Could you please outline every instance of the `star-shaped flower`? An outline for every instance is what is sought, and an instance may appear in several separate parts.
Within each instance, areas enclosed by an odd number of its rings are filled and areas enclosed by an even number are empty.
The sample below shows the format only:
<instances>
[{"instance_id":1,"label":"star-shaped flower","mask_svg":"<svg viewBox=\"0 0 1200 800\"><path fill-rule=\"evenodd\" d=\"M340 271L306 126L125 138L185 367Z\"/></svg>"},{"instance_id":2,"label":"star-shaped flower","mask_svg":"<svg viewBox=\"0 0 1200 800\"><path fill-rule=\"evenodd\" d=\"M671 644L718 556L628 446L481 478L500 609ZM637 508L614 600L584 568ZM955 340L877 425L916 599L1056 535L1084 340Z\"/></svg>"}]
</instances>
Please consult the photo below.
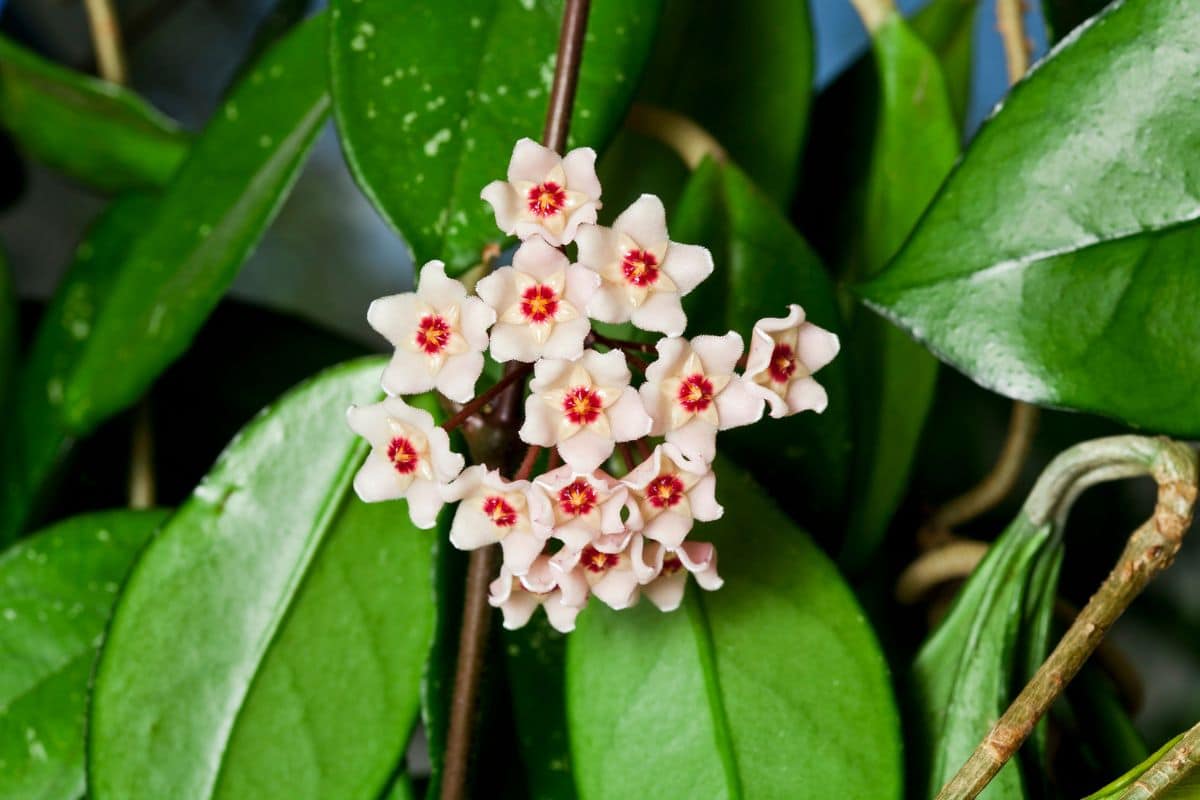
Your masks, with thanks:
<instances>
[{"instance_id":1,"label":"star-shaped flower","mask_svg":"<svg viewBox=\"0 0 1200 800\"><path fill-rule=\"evenodd\" d=\"M777 418L807 410L823 412L829 402L825 389L810 376L831 361L839 353L840 343L837 335L806 321L804 309L793 303L786 318L764 318L757 322L752 331L750 349L744 376L769 403L771 416Z\"/></svg>"},{"instance_id":2,"label":"star-shaped flower","mask_svg":"<svg viewBox=\"0 0 1200 800\"><path fill-rule=\"evenodd\" d=\"M535 559L525 576L516 577L506 565L501 567L499 577L490 584L489 604L502 610L505 629L518 629L527 623L538 606L544 607L549 623L557 630L566 634L574 629L577 615L587 603L588 585L580 568L564 572L551 567L549 556L541 555Z\"/></svg>"},{"instance_id":3,"label":"star-shaped flower","mask_svg":"<svg viewBox=\"0 0 1200 800\"><path fill-rule=\"evenodd\" d=\"M593 595L612 608L618 610L630 607L638 602L640 582L634 568L633 548L641 546L641 535L618 536L623 545L617 551L605 550L589 545L576 553L564 548L551 559L552 566L565 575L580 571Z\"/></svg>"},{"instance_id":4,"label":"star-shaped flower","mask_svg":"<svg viewBox=\"0 0 1200 800\"><path fill-rule=\"evenodd\" d=\"M549 502L533 515L533 527L548 536L561 540L567 549L577 552L606 534L618 534L625 528L620 514L628 492L619 482L602 472L588 473L577 472L568 464L535 478L534 483L543 490Z\"/></svg>"},{"instance_id":5,"label":"star-shaped flower","mask_svg":"<svg viewBox=\"0 0 1200 800\"><path fill-rule=\"evenodd\" d=\"M478 282L475 292L497 313L498 319L491 333L491 354L499 362L513 361L532 362L542 357L571 360L580 356L591 325L583 310L599 282L596 275L582 266L571 264L562 253L539 238L531 238L523 243L514 255L512 266L499 268Z\"/></svg>"},{"instance_id":6,"label":"star-shaped flower","mask_svg":"<svg viewBox=\"0 0 1200 800\"><path fill-rule=\"evenodd\" d=\"M691 530L695 521L713 521L723 516L723 509L715 500L715 476L707 464L685 458L677 447L669 443L657 446L649 458L620 480L629 491L629 517L626 522L628 528L673 549L678 548Z\"/></svg>"},{"instance_id":7,"label":"star-shaped flower","mask_svg":"<svg viewBox=\"0 0 1200 800\"><path fill-rule=\"evenodd\" d=\"M641 590L660 611L672 611L678 608L684 596L688 573L694 574L698 586L711 592L718 589L724 584L717 572L717 555L715 547L710 543L684 541L676 550L669 549L658 542L646 540L639 552L634 554L634 569L642 585Z\"/></svg>"},{"instance_id":8,"label":"star-shaped flower","mask_svg":"<svg viewBox=\"0 0 1200 800\"><path fill-rule=\"evenodd\" d=\"M508 168L507 181L494 181L483 189L480 197L492 206L498 227L506 233L524 239L539 235L552 245L559 246L569 243L575 238L577 228L584 223L595 223L602 188L595 172L596 152L590 148L578 148L562 156L528 138L517 141Z\"/></svg>"},{"instance_id":9,"label":"star-shaped flower","mask_svg":"<svg viewBox=\"0 0 1200 800\"><path fill-rule=\"evenodd\" d=\"M546 447L557 446L564 461L580 473L591 473L612 454L615 442L631 441L648 434L651 424L636 390L628 386L631 378L623 353L613 350L602 354L588 349L578 361L543 359L534 364L535 376L530 383L531 395L526 399L524 423L519 432L520 438L527 443Z\"/></svg>"},{"instance_id":10,"label":"star-shaped flower","mask_svg":"<svg viewBox=\"0 0 1200 800\"><path fill-rule=\"evenodd\" d=\"M466 469L458 479L444 488L442 494L446 502L460 501L450 530L450 541L458 549L471 550L497 543L501 545L505 565L513 575L524 575L545 546L546 537L538 534L531 525L531 510L548 502L540 490L527 481L506 481L497 470L488 470L486 466L476 465Z\"/></svg>"},{"instance_id":11,"label":"star-shaped flower","mask_svg":"<svg viewBox=\"0 0 1200 800\"><path fill-rule=\"evenodd\" d=\"M733 373L743 349L742 338L732 331L723 336L697 336L690 341L680 338L664 338L657 343L658 359L647 368L645 381L640 388L643 402L653 421L652 435L665 435L667 442L675 444L686 457L711 462L715 456L717 431L750 424L760 419L763 412L763 398Z\"/></svg>"},{"instance_id":12,"label":"star-shaped flower","mask_svg":"<svg viewBox=\"0 0 1200 800\"><path fill-rule=\"evenodd\" d=\"M488 346L488 329L495 320L495 312L477 297L468 297L462 282L446 277L442 261L430 261L421 269L416 291L379 298L370 305L367 316L369 324L395 346L395 352L382 377L383 388L390 394L398 395L419 393L435 389L451 400L464 403L471 399L484 364L482 352Z\"/></svg>"},{"instance_id":13,"label":"star-shaped flower","mask_svg":"<svg viewBox=\"0 0 1200 800\"><path fill-rule=\"evenodd\" d=\"M420 528L432 528L443 502L440 489L458 476L464 465L463 457L451 451L448 434L434 423L432 415L422 409L411 407L400 398L390 397L377 404L365 406L351 406L347 412L348 425L353 431L367 440L373 448L354 479L354 490L363 501L369 503L406 497L412 522Z\"/></svg>"},{"instance_id":14,"label":"star-shaped flower","mask_svg":"<svg viewBox=\"0 0 1200 800\"><path fill-rule=\"evenodd\" d=\"M657 196L644 194L618 217L611 228L593 225L582 226L577 236L579 262L599 274L603 281L587 306L587 313L594 319L611 323L633 322L638 328L677 336L683 333L687 322L681 303L681 297L689 293L714 270L710 252L702 246L675 243L669 240L664 207Z\"/></svg>"}]
</instances>

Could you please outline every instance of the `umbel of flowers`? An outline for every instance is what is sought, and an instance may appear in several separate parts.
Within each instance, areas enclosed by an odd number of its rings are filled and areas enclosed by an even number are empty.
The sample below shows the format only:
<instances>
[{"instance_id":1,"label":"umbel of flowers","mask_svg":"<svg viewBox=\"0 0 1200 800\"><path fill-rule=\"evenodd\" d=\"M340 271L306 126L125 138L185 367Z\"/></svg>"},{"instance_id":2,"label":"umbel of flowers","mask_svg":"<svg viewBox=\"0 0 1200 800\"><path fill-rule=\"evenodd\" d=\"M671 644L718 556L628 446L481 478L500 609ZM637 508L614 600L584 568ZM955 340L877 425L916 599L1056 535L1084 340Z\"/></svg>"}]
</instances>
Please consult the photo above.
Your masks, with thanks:
<instances>
[{"instance_id":1,"label":"umbel of flowers","mask_svg":"<svg viewBox=\"0 0 1200 800\"><path fill-rule=\"evenodd\" d=\"M689 573L704 590L721 587L714 545L690 538L696 523L720 518L713 465L718 431L757 422L766 408L773 418L826 407L828 397L812 375L838 354L838 337L810 323L799 305L789 305L785 316L760 320L752 329L748 353L739 333L684 338L687 320L680 301L714 270L707 248L670 241L661 200L644 194L607 227L596 224L601 195L593 149L580 148L561 156L526 138L515 145L506 180L490 183L482 192L503 232L523 240L511 262L479 280L473 296L435 260L422 267L415 292L380 298L369 307L368 322L396 347L381 380L388 397L378 404L350 408L348 424L373 447L353 484L364 502L406 498L414 525L432 528L443 503L458 503L449 535L453 546L466 550L500 544L504 559L489 599L503 611L506 628L521 627L541 605L554 628L568 632L591 596L617 610L633 606L643 594L663 612L679 607ZM464 458L452 451L447 429L531 371L518 437L530 447L518 473L510 477L481 465L465 467ZM402 396L433 389L465 410L440 428L429 413L406 404ZM593 331L591 321L626 323L663 335L654 346L612 339ZM476 397L486 349L498 362L517 362L497 385ZM532 475L543 452L546 472ZM575 262L563 251L574 242Z\"/></svg>"}]
</instances>

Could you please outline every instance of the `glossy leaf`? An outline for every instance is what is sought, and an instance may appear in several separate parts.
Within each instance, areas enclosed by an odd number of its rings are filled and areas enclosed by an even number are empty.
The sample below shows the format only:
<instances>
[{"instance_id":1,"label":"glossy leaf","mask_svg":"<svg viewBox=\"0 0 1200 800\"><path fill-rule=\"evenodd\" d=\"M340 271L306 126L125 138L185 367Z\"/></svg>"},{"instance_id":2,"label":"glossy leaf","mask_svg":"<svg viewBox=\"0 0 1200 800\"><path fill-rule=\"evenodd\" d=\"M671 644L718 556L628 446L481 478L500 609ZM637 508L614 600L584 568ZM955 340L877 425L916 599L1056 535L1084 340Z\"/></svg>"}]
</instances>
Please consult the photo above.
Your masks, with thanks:
<instances>
[{"instance_id":1,"label":"glossy leaf","mask_svg":"<svg viewBox=\"0 0 1200 800\"><path fill-rule=\"evenodd\" d=\"M84 738L86 699L93 663L119 587L139 551L165 517L166 511L115 511L83 515L60 522L0 554L0 652L4 653L0 688L0 797L48 800L77 800L84 791Z\"/></svg>"},{"instance_id":2,"label":"glossy leaf","mask_svg":"<svg viewBox=\"0 0 1200 800\"><path fill-rule=\"evenodd\" d=\"M429 745L430 777L426 798L440 798L445 745L448 734L450 710L455 678L458 643L462 623L463 589L466 576L466 554L452 547L448 540L448 527L442 525L442 534L434 542L434 570L433 583L435 595L435 631L421 685L421 718Z\"/></svg>"},{"instance_id":3,"label":"glossy leaf","mask_svg":"<svg viewBox=\"0 0 1200 800\"><path fill-rule=\"evenodd\" d=\"M50 166L99 189L109 191L162 186L168 182L188 152L189 137L172 122L128 89L66 69L41 57L0 36L0 124L9 131L24 150Z\"/></svg>"},{"instance_id":4,"label":"glossy leaf","mask_svg":"<svg viewBox=\"0 0 1200 800\"><path fill-rule=\"evenodd\" d=\"M803 0L675 0L669 4L643 92L649 102L683 113L713 135L778 208L787 209L796 184L807 126L814 73L814 49L808 3Z\"/></svg>"},{"instance_id":5,"label":"glossy leaf","mask_svg":"<svg viewBox=\"0 0 1200 800\"><path fill-rule=\"evenodd\" d=\"M911 28L938 58L955 119L961 128L964 124L970 100L974 66L973 51L975 23L979 4L978 0L933 0L909 19Z\"/></svg>"},{"instance_id":6,"label":"glossy leaf","mask_svg":"<svg viewBox=\"0 0 1200 800\"><path fill-rule=\"evenodd\" d=\"M520 137L540 138L552 80L563 5L561 0L478 0L455 3L396 3L389 0L333 0L331 54L336 117L347 159L363 191L412 247L418 263L441 257L452 272L461 272L479 262L483 245L502 239L489 207L478 196L487 182L504 177L513 145ZM661 0L607 0L591 8L568 146L603 147L623 118L653 37Z\"/></svg>"},{"instance_id":7,"label":"glossy leaf","mask_svg":"<svg viewBox=\"0 0 1200 800\"><path fill-rule=\"evenodd\" d=\"M814 323L840 334L842 327L832 286L819 260L791 225L737 167L707 160L694 172L671 223L671 237L677 241L702 244L712 249L717 271L688 297L689 334L737 332L747 341L756 320L786 315L787 303L800 303ZM817 379L829 393L829 406L823 414L806 413L779 420L766 418L758 424L722 434L722 446L741 463L753 466L754 472L787 506L806 514L827 514L838 508L846 490L849 466L850 413L845 358L836 359L818 373Z\"/></svg>"},{"instance_id":8,"label":"glossy leaf","mask_svg":"<svg viewBox=\"0 0 1200 800\"><path fill-rule=\"evenodd\" d=\"M1047 652L1044 639L1023 640L1032 610L1053 600L1053 583L1048 581L1047 566L1061 557L1061 547L1052 540L1052 525L1034 526L1023 513L994 544L958 593L953 607L917 653L910 678L912 704L919 733L909 761L917 767L918 797L932 798L964 763L1012 699L1013 686L1023 684L1030 663L1040 664ZM982 795L985 800L1013 800L1027 797L1016 761L1005 765Z\"/></svg>"},{"instance_id":9,"label":"glossy leaf","mask_svg":"<svg viewBox=\"0 0 1200 800\"><path fill-rule=\"evenodd\" d=\"M725 586L707 594L690 585L683 609L663 615L646 601L633 610L613 612L595 602L580 616L578 629L568 639L567 697L573 762L581 798L674 797L900 798L903 790L899 725L886 666L870 627L835 569L804 532L796 528L752 481L728 462L718 462L718 495L726 510L722 521L698 526L691 537L716 543Z\"/></svg>"},{"instance_id":10,"label":"glossy leaf","mask_svg":"<svg viewBox=\"0 0 1200 800\"><path fill-rule=\"evenodd\" d=\"M1200 7L1185 0L1132 0L1115 6L1080 35L1065 42L1013 91L1002 109L984 126L911 238L886 271L860 289L869 303L983 386L1016 399L1106 414L1132 424L1180 435L1200 434L1200 394L1195 390L1200 361L1193 334L1200 325L1200 273L1189 267L1200 239L1195 188L1184 178L1200 153L1200 108L1193 91L1200 71Z\"/></svg>"},{"instance_id":11,"label":"glossy leaf","mask_svg":"<svg viewBox=\"0 0 1200 800\"><path fill-rule=\"evenodd\" d=\"M88 761L89 795L100 800L111 797L234 798L257 796L375 798L388 786L417 714L419 681L433 631L431 533L412 528L403 503L363 504L349 487L366 449L340 421L347 405L376 398L382 362L373 358L330 370L286 396L243 431L138 562L119 601L97 671L90 720Z\"/></svg>"},{"instance_id":12,"label":"glossy leaf","mask_svg":"<svg viewBox=\"0 0 1200 800\"><path fill-rule=\"evenodd\" d=\"M529 800L572 800L576 795L570 761L565 705L565 659L568 637L554 630L541 613L522 629L504 632L503 637L518 740L529 783Z\"/></svg>"},{"instance_id":13,"label":"glossy leaf","mask_svg":"<svg viewBox=\"0 0 1200 800\"><path fill-rule=\"evenodd\" d=\"M102 420L135 402L161 372L184 351L266 229L294 181L327 114L329 105L323 61L310 57L325 39L323 16L306 22L272 48L237 88L197 140L186 162L155 203L145 198L119 200L81 246L40 330L21 390L23 422L17 423L25 452L6 457L6 494L12 495L0 513L0 541L17 535L41 486L71 439L89 432Z\"/></svg>"},{"instance_id":14,"label":"glossy leaf","mask_svg":"<svg viewBox=\"0 0 1200 800\"><path fill-rule=\"evenodd\" d=\"M893 14L874 32L872 48L878 79L878 105L861 232L856 238L862 243L859 258L849 266L849 274L874 275L901 245L952 166L958 151L958 133L938 61L898 14ZM856 431L855 484L861 488L851 510L841 562L851 569L860 569L885 535L888 525L904 494L924 423L933 399L937 376L937 361L904 334L871 314L857 313L852 320L850 356L854 360Z\"/></svg>"}]
</instances>

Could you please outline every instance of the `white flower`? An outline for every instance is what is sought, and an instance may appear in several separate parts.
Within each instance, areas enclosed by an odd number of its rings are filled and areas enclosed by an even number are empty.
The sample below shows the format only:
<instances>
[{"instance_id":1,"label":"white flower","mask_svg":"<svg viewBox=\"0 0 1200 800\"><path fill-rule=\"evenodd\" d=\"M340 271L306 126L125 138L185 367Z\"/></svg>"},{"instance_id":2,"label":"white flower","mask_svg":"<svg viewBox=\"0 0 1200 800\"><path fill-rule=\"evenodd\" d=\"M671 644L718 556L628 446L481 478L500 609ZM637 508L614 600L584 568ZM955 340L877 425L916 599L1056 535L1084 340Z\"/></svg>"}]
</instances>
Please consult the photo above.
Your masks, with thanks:
<instances>
[{"instance_id":1,"label":"white flower","mask_svg":"<svg viewBox=\"0 0 1200 800\"><path fill-rule=\"evenodd\" d=\"M586 473L577 472L568 464L535 478L534 483L543 490L549 502L540 508L533 516L534 528L563 542L567 549L577 552L606 534L618 534L625 528L620 515L628 492L614 479L602 472Z\"/></svg>"},{"instance_id":2,"label":"white flower","mask_svg":"<svg viewBox=\"0 0 1200 800\"><path fill-rule=\"evenodd\" d=\"M562 253L539 238L530 238L514 254L512 267L501 267L477 283L476 292L496 313L498 319L491 333L491 354L499 362L513 361L532 362L542 357L571 360L579 357L591 326L583 310L599 282L597 276L582 266L572 265Z\"/></svg>"},{"instance_id":3,"label":"white flower","mask_svg":"<svg viewBox=\"0 0 1200 800\"><path fill-rule=\"evenodd\" d=\"M642 585L641 590L660 611L674 611L681 603L685 592L687 575L693 573L700 588L710 591L720 589L723 583L717 572L717 555L715 547L710 543L685 541L677 548L672 550L655 541L646 541L639 551L633 554L634 571Z\"/></svg>"},{"instance_id":4,"label":"white flower","mask_svg":"<svg viewBox=\"0 0 1200 800\"><path fill-rule=\"evenodd\" d=\"M548 502L540 490L527 481L506 481L497 470L488 470L485 466L477 465L466 469L458 479L444 488L442 496L447 502L460 501L450 530L450 542L458 549L471 550L497 543L501 545L505 565L511 573L518 576L526 573L543 548L546 538L534 531L531 522L531 509Z\"/></svg>"},{"instance_id":5,"label":"white flower","mask_svg":"<svg viewBox=\"0 0 1200 800\"><path fill-rule=\"evenodd\" d=\"M551 625L560 632L566 633L574 630L577 614L587 604L588 586L580 568L564 572L551 568L548 556L540 555L534 561L526 575L518 577L506 566L501 567L499 577L490 584L489 604L502 610L505 629L516 629L525 625L539 605L544 608Z\"/></svg>"},{"instance_id":6,"label":"white flower","mask_svg":"<svg viewBox=\"0 0 1200 800\"><path fill-rule=\"evenodd\" d=\"M593 471L612 454L615 442L630 441L647 435L652 424L635 389L628 387L631 377L623 353L613 350L602 354L588 349L579 360L573 362L544 359L535 364L535 376L530 383L531 395L526 399L524 423L519 432L520 438L527 443L547 447L556 445L564 461L582 474Z\"/></svg>"},{"instance_id":7,"label":"white flower","mask_svg":"<svg viewBox=\"0 0 1200 800\"><path fill-rule=\"evenodd\" d=\"M581 223L594 223L600 203L601 187L595 171L596 152L590 148L577 148L562 157L528 138L523 138L515 145L507 172L507 181L494 181L483 189L480 197L492 206L498 227L506 233L524 239L538 234L553 246L561 246L573 240Z\"/></svg>"},{"instance_id":8,"label":"white flower","mask_svg":"<svg viewBox=\"0 0 1200 800\"><path fill-rule=\"evenodd\" d=\"M347 421L350 428L369 442L372 450L354 480L354 490L363 501L369 503L406 497L412 522L420 528L432 528L443 502L439 489L460 474L464 465L463 457L451 451L448 434L434 423L432 415L422 409L411 407L399 398L390 397L370 406L351 406L347 412Z\"/></svg>"},{"instance_id":9,"label":"white flower","mask_svg":"<svg viewBox=\"0 0 1200 800\"><path fill-rule=\"evenodd\" d=\"M679 336L687 325L680 300L713 272L711 253L704 247L669 242L664 206L656 196L644 194L618 217L611 228L593 225L581 226L577 236L579 262L601 275L602 283L588 304L587 313L594 319L611 323L633 322L638 328Z\"/></svg>"},{"instance_id":10,"label":"white flower","mask_svg":"<svg viewBox=\"0 0 1200 800\"><path fill-rule=\"evenodd\" d=\"M652 435L665 435L666 441L677 446L686 457L711 462L715 456L716 431L750 424L759 420L763 412L763 398L749 388L742 378L733 373L743 349L742 338L732 331L723 336L697 336L690 341L680 338L664 338L657 343L658 359L647 368L645 381L640 388L642 400L653 421Z\"/></svg>"},{"instance_id":11,"label":"white flower","mask_svg":"<svg viewBox=\"0 0 1200 800\"><path fill-rule=\"evenodd\" d=\"M657 446L649 458L620 480L630 490L628 528L673 549L678 548L691 530L695 521L713 521L723 516L723 509L715 500L715 477L708 465L685 458L673 444Z\"/></svg>"},{"instance_id":12,"label":"white flower","mask_svg":"<svg viewBox=\"0 0 1200 800\"><path fill-rule=\"evenodd\" d=\"M641 535L618 536L623 546L615 550L606 550L590 545L575 553L565 548L551 559L552 566L562 574L571 574L580 569L593 595L612 608L618 610L630 607L636 603L639 597L639 579L634 570L633 547L641 545Z\"/></svg>"},{"instance_id":13,"label":"white flower","mask_svg":"<svg viewBox=\"0 0 1200 800\"><path fill-rule=\"evenodd\" d=\"M777 418L807 410L823 412L828 403L826 391L810 376L829 362L839 353L840 345L837 335L805 321L805 313L799 305L791 304L787 318L764 318L755 324L751 337L750 350L744 375L746 381L752 381L756 390L770 404L770 415Z\"/></svg>"},{"instance_id":14,"label":"white flower","mask_svg":"<svg viewBox=\"0 0 1200 800\"><path fill-rule=\"evenodd\" d=\"M480 299L468 296L462 282L446 277L442 261L430 261L421 269L416 291L379 298L369 306L367 317L370 325L389 340L396 348L392 360L383 373L382 386L391 395L415 394L435 389L451 400L465 404L471 399L484 364L482 352L488 345L488 328L495 320L495 312Z\"/></svg>"}]
</instances>

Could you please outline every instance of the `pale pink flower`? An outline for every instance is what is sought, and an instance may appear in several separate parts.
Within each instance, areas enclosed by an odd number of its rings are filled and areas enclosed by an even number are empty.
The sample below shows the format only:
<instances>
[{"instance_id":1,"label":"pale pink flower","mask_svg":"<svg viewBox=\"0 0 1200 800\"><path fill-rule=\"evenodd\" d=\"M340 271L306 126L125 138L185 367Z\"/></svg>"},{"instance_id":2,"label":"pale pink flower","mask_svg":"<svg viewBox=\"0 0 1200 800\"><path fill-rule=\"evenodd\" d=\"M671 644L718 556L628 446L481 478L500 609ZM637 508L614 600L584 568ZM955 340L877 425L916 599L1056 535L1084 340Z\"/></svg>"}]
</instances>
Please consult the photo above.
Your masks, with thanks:
<instances>
[{"instance_id":1,"label":"pale pink flower","mask_svg":"<svg viewBox=\"0 0 1200 800\"><path fill-rule=\"evenodd\" d=\"M750 424L759 420L763 412L763 398L752 390L734 371L743 349L742 338L732 331L723 336L697 336L690 341L680 338L664 338L657 343L658 359L647 368L646 381L639 387L642 400L653 421L652 436L665 435L666 441L677 446L686 457L711 462L715 456L717 431Z\"/></svg>"},{"instance_id":2,"label":"pale pink flower","mask_svg":"<svg viewBox=\"0 0 1200 800\"><path fill-rule=\"evenodd\" d=\"M488 347L488 329L495 320L495 312L477 297L468 297L462 282L446 277L443 262L431 260L421 269L416 291L379 298L370 305L367 316L369 324L395 346L395 352L382 377L383 388L391 395L415 394L435 389L451 400L464 404L474 396L476 383L484 366L483 350Z\"/></svg>"},{"instance_id":3,"label":"pale pink flower","mask_svg":"<svg viewBox=\"0 0 1200 800\"><path fill-rule=\"evenodd\" d=\"M621 513L628 491L614 479L602 472L586 473L577 472L568 464L534 478L534 483L543 490L548 501L534 513L532 519L535 530L562 541L567 549L577 552L606 534L618 534L624 529Z\"/></svg>"},{"instance_id":4,"label":"pale pink flower","mask_svg":"<svg viewBox=\"0 0 1200 800\"><path fill-rule=\"evenodd\" d=\"M587 349L578 361L542 359L535 364L535 375L530 384L531 395L526 399L524 423L519 432L520 438L527 443L545 447L556 446L564 461L579 472L587 473L596 469L612 454L615 442L631 441L646 435L652 424L643 407L637 391L629 386L631 376L622 353L616 350L602 353Z\"/></svg>"},{"instance_id":5,"label":"pale pink flower","mask_svg":"<svg viewBox=\"0 0 1200 800\"><path fill-rule=\"evenodd\" d=\"M587 603L588 585L580 568L564 571L552 568L548 555L538 555L526 575L518 577L506 566L501 567L499 577L490 584L489 604L502 610L505 629L516 629L524 626L539 605L544 608L550 624L558 631L566 633L574 629L577 615Z\"/></svg>"},{"instance_id":6,"label":"pale pink flower","mask_svg":"<svg viewBox=\"0 0 1200 800\"><path fill-rule=\"evenodd\" d=\"M806 321L804 311L799 305L791 304L787 318L764 318L755 324L751 336L750 350L744 376L769 403L771 416L777 418L807 410L823 412L829 402L826 391L810 376L838 355L840 344L837 335Z\"/></svg>"},{"instance_id":7,"label":"pale pink flower","mask_svg":"<svg viewBox=\"0 0 1200 800\"><path fill-rule=\"evenodd\" d=\"M464 457L451 451L448 433L435 425L432 415L422 409L411 407L400 398L390 397L378 403L366 406L351 406L346 413L349 428L369 442L372 449L354 479L354 490L363 501L370 502L406 498L411 519L420 528L432 528L442 504L441 487L455 479L463 469Z\"/></svg>"},{"instance_id":8,"label":"pale pink flower","mask_svg":"<svg viewBox=\"0 0 1200 800\"><path fill-rule=\"evenodd\" d=\"M562 156L528 138L523 138L515 145L507 172L507 181L494 181L483 189L480 197L492 206L498 227L507 234L517 236L523 240L538 234L553 246L568 244L575 238L577 228L584 223L595 223L602 188L595 172L596 152L590 148L578 148Z\"/></svg>"},{"instance_id":9,"label":"pale pink flower","mask_svg":"<svg viewBox=\"0 0 1200 800\"><path fill-rule=\"evenodd\" d=\"M620 480L629 490L627 527L672 549L679 547L692 528L695 521L713 521L723 516L723 509L715 500L715 476L707 464L684 457L677 447L668 443L656 447L650 457Z\"/></svg>"},{"instance_id":10,"label":"pale pink flower","mask_svg":"<svg viewBox=\"0 0 1200 800\"><path fill-rule=\"evenodd\" d=\"M619 541L619 548L600 548L589 544L580 551L560 550L551 560L552 566L564 575L580 571L593 595L613 609L620 610L635 605L639 598L640 581L634 570L633 547L640 547L641 535L629 534L609 538Z\"/></svg>"},{"instance_id":11,"label":"pale pink flower","mask_svg":"<svg viewBox=\"0 0 1200 800\"><path fill-rule=\"evenodd\" d=\"M717 573L717 555L715 547L710 543L685 541L676 549L669 549L658 542L648 540L633 554L634 570L642 584L641 591L662 611L672 611L678 608L684 596L688 573L694 575L697 583L702 589L713 591L722 587L723 581Z\"/></svg>"},{"instance_id":12,"label":"pale pink flower","mask_svg":"<svg viewBox=\"0 0 1200 800\"><path fill-rule=\"evenodd\" d=\"M578 261L601 276L602 282L587 306L587 314L594 319L611 323L632 322L637 328L677 336L683 333L687 321L680 300L713 272L711 253L705 247L675 243L669 240L664 207L657 196L644 194L618 217L611 228L593 225L582 226L577 236Z\"/></svg>"},{"instance_id":13,"label":"pale pink flower","mask_svg":"<svg viewBox=\"0 0 1200 800\"><path fill-rule=\"evenodd\" d=\"M532 362L542 357L570 360L580 357L591 323L583 312L599 281L597 276L582 266L571 264L562 253L539 238L531 238L523 243L514 255L512 266L499 268L478 282L475 292L497 313L497 321L491 332L491 354L499 362L513 361Z\"/></svg>"},{"instance_id":14,"label":"pale pink flower","mask_svg":"<svg viewBox=\"0 0 1200 800\"><path fill-rule=\"evenodd\" d=\"M543 548L547 537L535 532L531 522L532 509L548 502L540 490L527 481L507 481L495 470L488 470L485 466L477 465L465 469L457 480L442 489L442 495L446 502L460 501L450 531L450 543L460 550L471 550L497 543L502 546L504 563L512 574L520 576L526 573Z\"/></svg>"}]
</instances>

